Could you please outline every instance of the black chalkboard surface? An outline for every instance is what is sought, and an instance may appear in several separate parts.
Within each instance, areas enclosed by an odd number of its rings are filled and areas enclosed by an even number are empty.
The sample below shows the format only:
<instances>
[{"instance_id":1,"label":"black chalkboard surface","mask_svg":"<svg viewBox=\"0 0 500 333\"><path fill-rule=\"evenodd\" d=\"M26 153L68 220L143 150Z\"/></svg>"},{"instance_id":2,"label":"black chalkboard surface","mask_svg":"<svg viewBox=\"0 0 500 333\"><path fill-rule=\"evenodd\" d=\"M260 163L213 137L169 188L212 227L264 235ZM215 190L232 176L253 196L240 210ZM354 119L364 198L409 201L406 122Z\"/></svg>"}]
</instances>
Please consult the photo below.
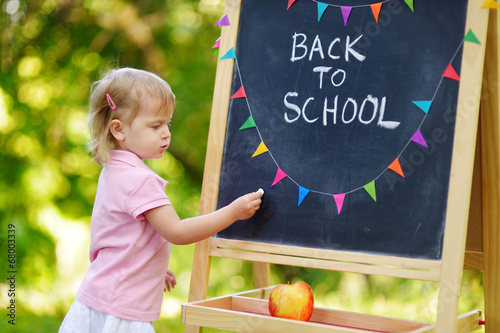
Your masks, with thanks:
<instances>
[{"instance_id":1,"label":"black chalkboard surface","mask_svg":"<svg viewBox=\"0 0 500 333\"><path fill-rule=\"evenodd\" d=\"M231 90L231 95L244 90L246 96L230 99L217 207L226 206L239 195L262 188L265 192L261 208L252 219L237 222L214 237L266 243L428 259L441 259L460 70L462 45L465 35L466 1L446 0L419 0L412 9L404 0L382 1L379 15L373 1L326 0L322 2L298 0L287 9L287 1L242 0ZM243 126L251 116L255 123Z\"/></svg>"}]
</instances>

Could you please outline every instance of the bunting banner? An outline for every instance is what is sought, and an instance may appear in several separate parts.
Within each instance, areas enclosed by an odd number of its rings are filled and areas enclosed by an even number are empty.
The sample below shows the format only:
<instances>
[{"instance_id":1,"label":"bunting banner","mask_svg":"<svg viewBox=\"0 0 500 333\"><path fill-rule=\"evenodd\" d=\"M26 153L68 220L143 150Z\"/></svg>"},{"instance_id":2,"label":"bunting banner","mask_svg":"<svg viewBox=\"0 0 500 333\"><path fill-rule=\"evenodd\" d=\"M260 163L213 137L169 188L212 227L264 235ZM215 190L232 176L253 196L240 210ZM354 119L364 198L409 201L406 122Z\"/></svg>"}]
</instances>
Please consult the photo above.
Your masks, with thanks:
<instances>
[{"instance_id":1,"label":"bunting banner","mask_svg":"<svg viewBox=\"0 0 500 333\"><path fill-rule=\"evenodd\" d=\"M272 184L270 185L272 186L276 185L278 183L283 180L283 179L287 177L287 175L282 169L278 167L278 169L276 173L275 178Z\"/></svg>"},{"instance_id":2,"label":"bunting banner","mask_svg":"<svg viewBox=\"0 0 500 333\"><path fill-rule=\"evenodd\" d=\"M300 206L310 193L314 193L333 197L337 212L340 216L347 195L362 189L376 202L377 198L376 182L388 169L405 179L405 175L400 163L400 156L409 145L412 142L426 148L429 148L421 129L428 115L433 109L433 102L437 92L440 88L442 82L441 80L435 90L434 96L428 100L419 100L410 102L425 114L421 123L402 150L388 166L384 167L380 174L363 186L340 193L333 194L320 192L313 189L308 189L300 185L294 180L282 169L269 150L260 134L258 123L254 119L250 105L247 100L249 116L239 129L240 130L256 129L261 140L260 143L251 157L253 158L265 153L270 154L276 165L276 175L270 186L274 186L287 178L297 185L298 191L298 197L297 206ZM379 14L384 3L390 0L380 2L368 5L350 6L341 6L329 4L321 2L317 2L317 16L318 22L323 18L325 13L329 7L339 7L346 26L352 10L356 7L365 7L370 6L375 21L378 22ZM469 29L454 55L447 65L443 70L442 77L448 79L456 81L460 81L460 77L452 63L463 43L468 42L482 44L471 29ZM233 45L220 59L235 59L235 67L242 82L241 87L231 95L230 99L241 98L248 98L244 88L242 76L238 65L236 53ZM498 4L492 0L485 0L483 7L488 8L500 8ZM215 25L223 27L229 25L229 21L226 14ZM413 0L403 0L413 13L414 7ZM293 10L292 6L297 0L288 0L287 10ZM220 48L220 38L212 48Z\"/></svg>"},{"instance_id":3,"label":"bunting banner","mask_svg":"<svg viewBox=\"0 0 500 333\"><path fill-rule=\"evenodd\" d=\"M250 116L245 122L239 129L240 130L248 129L251 128L255 128L256 126L255 120L254 120L253 116Z\"/></svg>"},{"instance_id":4,"label":"bunting banner","mask_svg":"<svg viewBox=\"0 0 500 333\"><path fill-rule=\"evenodd\" d=\"M382 5L382 3L371 4L370 6L372 10L376 23L378 23L378 20L380 12Z\"/></svg>"},{"instance_id":5,"label":"bunting banner","mask_svg":"<svg viewBox=\"0 0 500 333\"><path fill-rule=\"evenodd\" d=\"M346 194L344 193L340 194L337 194L333 195L337 208L337 213L340 215Z\"/></svg>"},{"instance_id":6,"label":"bunting banner","mask_svg":"<svg viewBox=\"0 0 500 333\"><path fill-rule=\"evenodd\" d=\"M347 25L348 20L352 10L355 8L370 7L372 11L375 20L378 24L378 20L382 6L385 3L392 0L385 0L380 2L369 4L363 4L350 6L346 6L333 4L317 1L317 12L318 22L320 21L324 14L326 10L330 7L338 7L340 10L344 21L344 25ZM413 4L413 0L403 0L406 4L411 10L413 13L414 9ZM297 1L295 0L288 0L287 11ZM485 4L491 6L493 5L488 3L489 1L494 2L493 0L486 0ZM492 6L488 8L493 8Z\"/></svg>"},{"instance_id":7,"label":"bunting banner","mask_svg":"<svg viewBox=\"0 0 500 333\"><path fill-rule=\"evenodd\" d=\"M220 46L220 38L221 40L220 36L216 41L216 43L211 47L214 48L219 48Z\"/></svg>"},{"instance_id":8,"label":"bunting banner","mask_svg":"<svg viewBox=\"0 0 500 333\"><path fill-rule=\"evenodd\" d=\"M222 57L218 58L222 60L227 59L236 59L236 55L234 49L235 48L231 48L230 50L228 50Z\"/></svg>"},{"instance_id":9,"label":"bunting banner","mask_svg":"<svg viewBox=\"0 0 500 333\"><path fill-rule=\"evenodd\" d=\"M476 36L470 28L469 30L464 38L464 41L473 42L471 43L482 44Z\"/></svg>"},{"instance_id":10,"label":"bunting banner","mask_svg":"<svg viewBox=\"0 0 500 333\"><path fill-rule=\"evenodd\" d=\"M237 91L237 92L230 97L230 99L239 98L247 98L246 93L243 86Z\"/></svg>"},{"instance_id":11,"label":"bunting banner","mask_svg":"<svg viewBox=\"0 0 500 333\"><path fill-rule=\"evenodd\" d=\"M456 71L450 63L443 74L443 77L451 79L458 81L460 81L460 78Z\"/></svg>"},{"instance_id":12,"label":"bunting banner","mask_svg":"<svg viewBox=\"0 0 500 333\"><path fill-rule=\"evenodd\" d=\"M399 158L397 158L388 166L388 170L389 169L395 172L400 175L400 176L404 178L405 177L399 161Z\"/></svg>"},{"instance_id":13,"label":"bunting banner","mask_svg":"<svg viewBox=\"0 0 500 333\"><path fill-rule=\"evenodd\" d=\"M482 8L499 9L500 7L500 5L498 3L493 0L485 0L483 4L482 3Z\"/></svg>"},{"instance_id":14,"label":"bunting banner","mask_svg":"<svg viewBox=\"0 0 500 333\"><path fill-rule=\"evenodd\" d=\"M425 112L427 115L429 111L432 104L432 101L413 101L413 103L417 106L424 112Z\"/></svg>"},{"instance_id":15,"label":"bunting banner","mask_svg":"<svg viewBox=\"0 0 500 333\"><path fill-rule=\"evenodd\" d=\"M227 15L224 15L218 22L213 25L216 26L228 26L230 25L229 20Z\"/></svg>"}]
</instances>

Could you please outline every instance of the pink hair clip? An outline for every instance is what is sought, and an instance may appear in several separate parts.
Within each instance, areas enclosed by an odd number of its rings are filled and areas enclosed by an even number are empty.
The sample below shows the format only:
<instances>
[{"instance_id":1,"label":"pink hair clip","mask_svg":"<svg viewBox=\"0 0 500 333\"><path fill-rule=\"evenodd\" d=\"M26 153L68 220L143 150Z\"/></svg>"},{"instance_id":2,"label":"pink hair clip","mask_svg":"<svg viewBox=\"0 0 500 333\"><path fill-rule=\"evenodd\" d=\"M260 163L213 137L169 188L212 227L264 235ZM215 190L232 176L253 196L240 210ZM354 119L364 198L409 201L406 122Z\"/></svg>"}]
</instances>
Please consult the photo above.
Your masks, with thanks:
<instances>
[{"instance_id":1,"label":"pink hair clip","mask_svg":"<svg viewBox=\"0 0 500 333\"><path fill-rule=\"evenodd\" d=\"M115 110L117 108L115 104L108 93L106 93L106 96L108 104L112 110Z\"/></svg>"}]
</instances>

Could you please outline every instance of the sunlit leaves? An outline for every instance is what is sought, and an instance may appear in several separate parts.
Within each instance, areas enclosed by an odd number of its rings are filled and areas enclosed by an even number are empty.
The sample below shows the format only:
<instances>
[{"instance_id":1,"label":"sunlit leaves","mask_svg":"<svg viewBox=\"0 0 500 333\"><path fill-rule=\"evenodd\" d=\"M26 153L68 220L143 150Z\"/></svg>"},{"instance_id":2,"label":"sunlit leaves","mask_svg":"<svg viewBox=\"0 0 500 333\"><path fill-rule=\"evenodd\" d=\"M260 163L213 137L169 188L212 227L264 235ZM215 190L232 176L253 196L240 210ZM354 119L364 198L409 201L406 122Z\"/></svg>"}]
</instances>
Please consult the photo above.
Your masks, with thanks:
<instances>
[{"instance_id":1,"label":"sunlit leaves","mask_svg":"<svg viewBox=\"0 0 500 333\"><path fill-rule=\"evenodd\" d=\"M35 77L39 75L42 69L44 64L42 60L38 57L34 56L26 56L21 59L18 64L18 71L19 77L24 79L29 78Z\"/></svg>"}]
</instances>

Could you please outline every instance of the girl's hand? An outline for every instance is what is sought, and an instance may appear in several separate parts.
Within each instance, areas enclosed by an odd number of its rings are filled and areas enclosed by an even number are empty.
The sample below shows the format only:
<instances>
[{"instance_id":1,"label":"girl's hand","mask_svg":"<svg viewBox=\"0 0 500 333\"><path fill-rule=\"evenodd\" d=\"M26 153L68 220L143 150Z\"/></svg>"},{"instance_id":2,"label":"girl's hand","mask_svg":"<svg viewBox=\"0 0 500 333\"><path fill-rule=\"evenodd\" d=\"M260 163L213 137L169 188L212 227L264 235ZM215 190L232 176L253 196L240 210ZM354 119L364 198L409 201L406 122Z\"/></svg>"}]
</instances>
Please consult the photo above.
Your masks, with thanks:
<instances>
[{"instance_id":1,"label":"girl's hand","mask_svg":"<svg viewBox=\"0 0 500 333\"><path fill-rule=\"evenodd\" d=\"M256 211L260 208L262 194L264 193L260 192L252 192L247 194L240 197L232 202L229 206L232 210L235 218L235 220L242 220L247 219L254 215Z\"/></svg>"},{"instance_id":2,"label":"girl's hand","mask_svg":"<svg viewBox=\"0 0 500 333\"><path fill-rule=\"evenodd\" d=\"M167 273L165 277L165 284L164 291L171 291L171 289L175 288L176 283L177 284L175 275L174 274L170 269L167 269Z\"/></svg>"},{"instance_id":3,"label":"girl's hand","mask_svg":"<svg viewBox=\"0 0 500 333\"><path fill-rule=\"evenodd\" d=\"M179 217L171 205L165 205L149 210L144 213L148 221L161 236L170 242L177 245L184 245L189 244L203 240L226 228L236 221L251 218L260 207L263 191L257 191L245 195L238 198L228 205L214 212L182 220Z\"/></svg>"}]
</instances>

